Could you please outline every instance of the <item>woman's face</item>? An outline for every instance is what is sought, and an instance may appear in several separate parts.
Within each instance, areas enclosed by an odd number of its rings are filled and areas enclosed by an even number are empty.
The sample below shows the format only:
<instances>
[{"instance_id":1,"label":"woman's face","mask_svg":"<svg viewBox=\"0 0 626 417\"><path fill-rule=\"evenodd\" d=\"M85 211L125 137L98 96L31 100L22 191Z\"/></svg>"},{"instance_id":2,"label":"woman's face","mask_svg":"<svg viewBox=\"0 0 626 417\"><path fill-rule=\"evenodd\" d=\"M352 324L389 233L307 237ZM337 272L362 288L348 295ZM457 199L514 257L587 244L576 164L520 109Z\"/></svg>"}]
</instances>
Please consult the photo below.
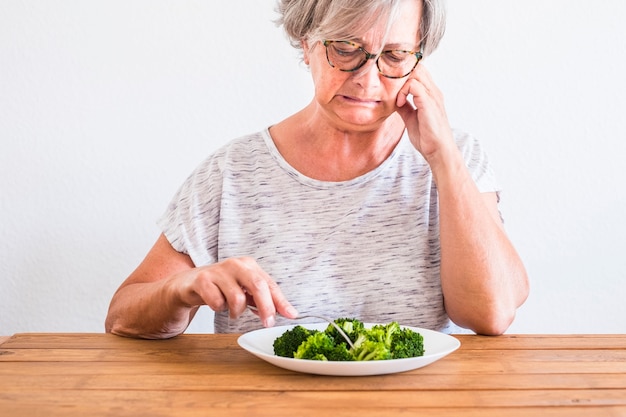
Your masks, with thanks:
<instances>
[{"instance_id":1,"label":"woman's face","mask_svg":"<svg viewBox=\"0 0 626 417\"><path fill-rule=\"evenodd\" d=\"M340 130L349 131L368 131L378 128L396 109L396 98L399 91L408 78L392 79L383 76L379 72L374 59L369 60L362 68L353 72L344 72L330 66L327 60L324 44L318 42L310 51L311 45L304 44L304 60L309 65L315 86L315 103L329 123ZM421 1L407 0L402 3L399 15L392 26L384 46L382 42L382 34L385 26L383 22L356 39L350 39L371 53L378 53L383 50L392 49L416 50L421 14Z\"/></svg>"}]
</instances>

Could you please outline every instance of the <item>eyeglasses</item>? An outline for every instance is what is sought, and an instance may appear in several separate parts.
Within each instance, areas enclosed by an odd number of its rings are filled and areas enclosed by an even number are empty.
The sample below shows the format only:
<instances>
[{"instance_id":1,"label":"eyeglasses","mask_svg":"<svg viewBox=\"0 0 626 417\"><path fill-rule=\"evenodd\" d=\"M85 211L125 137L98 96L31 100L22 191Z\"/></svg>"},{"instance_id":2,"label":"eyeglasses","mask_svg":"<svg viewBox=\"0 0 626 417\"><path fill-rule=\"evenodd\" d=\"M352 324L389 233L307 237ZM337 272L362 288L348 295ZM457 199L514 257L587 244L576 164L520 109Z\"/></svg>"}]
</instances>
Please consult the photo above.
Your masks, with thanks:
<instances>
[{"instance_id":1,"label":"eyeglasses","mask_svg":"<svg viewBox=\"0 0 626 417\"><path fill-rule=\"evenodd\" d=\"M359 45L349 41L342 41L324 40L323 43L326 49L326 54L327 60L330 66L345 72L352 72L357 70L364 66L368 60L375 59L376 64L379 71L385 77L394 79L403 78L409 75L417 65L423 56L421 52L402 50L387 50L383 51L378 55L367 52L364 48Z\"/></svg>"}]
</instances>

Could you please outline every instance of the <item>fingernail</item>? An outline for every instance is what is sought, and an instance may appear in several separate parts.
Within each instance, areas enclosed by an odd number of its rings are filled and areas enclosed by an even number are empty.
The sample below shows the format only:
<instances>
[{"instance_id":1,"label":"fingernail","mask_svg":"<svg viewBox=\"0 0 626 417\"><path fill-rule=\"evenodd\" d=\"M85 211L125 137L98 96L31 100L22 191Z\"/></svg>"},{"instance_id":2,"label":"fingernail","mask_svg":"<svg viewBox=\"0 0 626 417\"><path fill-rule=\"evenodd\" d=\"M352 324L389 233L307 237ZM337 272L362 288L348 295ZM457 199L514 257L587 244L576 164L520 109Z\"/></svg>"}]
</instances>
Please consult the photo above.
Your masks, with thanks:
<instances>
[{"instance_id":1,"label":"fingernail","mask_svg":"<svg viewBox=\"0 0 626 417\"><path fill-rule=\"evenodd\" d=\"M263 321L264 327L273 327L275 324L275 320L274 316L271 316L267 318Z\"/></svg>"},{"instance_id":2,"label":"fingernail","mask_svg":"<svg viewBox=\"0 0 626 417\"><path fill-rule=\"evenodd\" d=\"M286 311L287 315L291 318L296 318L298 315L298 311L292 306L290 306L286 308Z\"/></svg>"}]
</instances>

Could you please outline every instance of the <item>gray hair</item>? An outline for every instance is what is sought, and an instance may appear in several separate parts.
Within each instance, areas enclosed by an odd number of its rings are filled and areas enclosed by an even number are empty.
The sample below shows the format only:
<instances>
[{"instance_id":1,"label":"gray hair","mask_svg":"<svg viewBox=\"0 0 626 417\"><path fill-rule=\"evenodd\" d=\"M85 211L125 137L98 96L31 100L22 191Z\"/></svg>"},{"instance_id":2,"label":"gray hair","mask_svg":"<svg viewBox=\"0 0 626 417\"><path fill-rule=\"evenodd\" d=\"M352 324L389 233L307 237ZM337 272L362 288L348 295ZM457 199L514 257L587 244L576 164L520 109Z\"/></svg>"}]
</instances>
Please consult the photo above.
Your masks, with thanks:
<instances>
[{"instance_id":1,"label":"gray hair","mask_svg":"<svg viewBox=\"0 0 626 417\"><path fill-rule=\"evenodd\" d=\"M312 43L326 39L344 39L349 40L382 19L387 19L387 33L398 11L401 0L278 0L277 12L280 16L276 23L283 26L292 46L298 49L302 49L302 40ZM420 25L420 37L418 41L425 56L431 54L437 47L445 31L446 13L444 0L421 0L423 9Z\"/></svg>"}]
</instances>

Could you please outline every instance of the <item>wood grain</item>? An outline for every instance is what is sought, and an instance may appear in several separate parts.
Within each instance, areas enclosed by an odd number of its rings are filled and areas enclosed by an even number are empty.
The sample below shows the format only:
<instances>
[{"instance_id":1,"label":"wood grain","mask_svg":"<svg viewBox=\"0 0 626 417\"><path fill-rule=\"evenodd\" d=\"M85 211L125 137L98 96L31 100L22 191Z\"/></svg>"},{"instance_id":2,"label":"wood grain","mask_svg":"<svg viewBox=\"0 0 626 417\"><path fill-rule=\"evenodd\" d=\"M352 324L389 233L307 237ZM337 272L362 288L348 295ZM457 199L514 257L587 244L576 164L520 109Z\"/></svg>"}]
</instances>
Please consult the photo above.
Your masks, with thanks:
<instances>
[{"instance_id":1,"label":"wood grain","mask_svg":"<svg viewBox=\"0 0 626 417\"><path fill-rule=\"evenodd\" d=\"M508 335L497 337L460 335L461 348L427 367L399 374L365 377L335 377L301 374L272 366L241 349L236 342L237 335L183 335L172 339L155 341L130 339L106 334L16 334L0 344L0 416L98 416L102 415L197 416L227 415L232 416L374 416L418 413L431 416L626 416L626 335Z\"/></svg>"}]
</instances>

